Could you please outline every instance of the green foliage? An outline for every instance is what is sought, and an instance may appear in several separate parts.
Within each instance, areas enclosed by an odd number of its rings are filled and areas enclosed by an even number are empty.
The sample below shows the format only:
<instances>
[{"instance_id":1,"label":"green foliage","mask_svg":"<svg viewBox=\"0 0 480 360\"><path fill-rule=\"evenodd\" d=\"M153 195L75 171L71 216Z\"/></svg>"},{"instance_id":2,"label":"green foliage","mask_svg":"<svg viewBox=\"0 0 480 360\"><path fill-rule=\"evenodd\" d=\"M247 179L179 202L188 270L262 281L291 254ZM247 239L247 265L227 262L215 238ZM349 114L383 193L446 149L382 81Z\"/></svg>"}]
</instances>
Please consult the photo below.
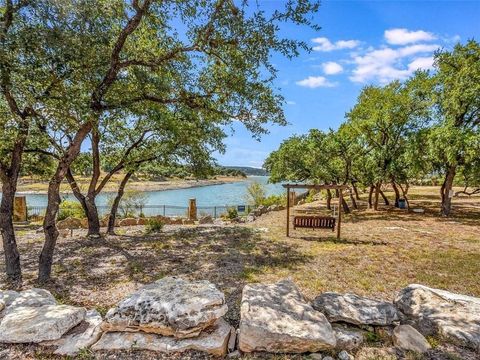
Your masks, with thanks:
<instances>
[{"instance_id":1,"label":"green foliage","mask_svg":"<svg viewBox=\"0 0 480 360\"><path fill-rule=\"evenodd\" d=\"M80 219L85 218L85 213L81 205L78 201L70 200L63 200L60 205L59 212L57 218L58 221L63 220L69 217L80 218Z\"/></svg>"},{"instance_id":2,"label":"green foliage","mask_svg":"<svg viewBox=\"0 0 480 360\"><path fill-rule=\"evenodd\" d=\"M164 226L164 222L159 219L155 218L150 218L147 223L146 230L147 233L157 233L162 231Z\"/></svg>"},{"instance_id":3,"label":"green foliage","mask_svg":"<svg viewBox=\"0 0 480 360\"><path fill-rule=\"evenodd\" d=\"M253 181L247 188L247 202L252 205L257 206L261 205L264 200L266 196L266 194L265 187L260 183L256 181Z\"/></svg>"},{"instance_id":4,"label":"green foliage","mask_svg":"<svg viewBox=\"0 0 480 360\"><path fill-rule=\"evenodd\" d=\"M227 212L225 216L226 218L232 220L238 217L238 212L236 208L234 207L232 207L227 209Z\"/></svg>"},{"instance_id":5,"label":"green foliage","mask_svg":"<svg viewBox=\"0 0 480 360\"><path fill-rule=\"evenodd\" d=\"M262 199L260 205L264 205L264 206L268 207L272 205L281 205L286 206L286 195L284 194L282 195L271 195L266 197Z\"/></svg>"}]
</instances>

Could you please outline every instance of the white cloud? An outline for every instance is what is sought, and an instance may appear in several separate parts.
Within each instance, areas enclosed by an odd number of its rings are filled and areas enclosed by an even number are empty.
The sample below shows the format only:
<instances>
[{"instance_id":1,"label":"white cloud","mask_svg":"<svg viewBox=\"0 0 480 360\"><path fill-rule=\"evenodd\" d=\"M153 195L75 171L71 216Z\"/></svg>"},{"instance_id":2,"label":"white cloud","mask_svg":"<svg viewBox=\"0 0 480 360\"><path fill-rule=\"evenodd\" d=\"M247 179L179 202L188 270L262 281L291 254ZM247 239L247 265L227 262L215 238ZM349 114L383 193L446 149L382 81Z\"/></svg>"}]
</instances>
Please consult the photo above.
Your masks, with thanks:
<instances>
[{"instance_id":1,"label":"white cloud","mask_svg":"<svg viewBox=\"0 0 480 360\"><path fill-rule=\"evenodd\" d=\"M420 57L415 59L413 61L408 64L408 69L413 72L419 69L427 70L433 68L434 57Z\"/></svg>"},{"instance_id":2,"label":"white cloud","mask_svg":"<svg viewBox=\"0 0 480 360\"><path fill-rule=\"evenodd\" d=\"M328 75L332 75L341 73L343 71L343 67L339 64L331 61L332 62L327 62L322 64L322 68L324 73Z\"/></svg>"},{"instance_id":3,"label":"white cloud","mask_svg":"<svg viewBox=\"0 0 480 360\"><path fill-rule=\"evenodd\" d=\"M428 41L435 40L436 36L432 33L421 30L415 31L411 31L407 29L403 28L395 28L397 29L392 29L384 31L384 36L387 42L388 43L394 45L403 45L421 42L422 41Z\"/></svg>"},{"instance_id":4,"label":"white cloud","mask_svg":"<svg viewBox=\"0 0 480 360\"><path fill-rule=\"evenodd\" d=\"M296 105L296 102L294 101L286 101L286 104L289 105Z\"/></svg>"},{"instance_id":5,"label":"white cloud","mask_svg":"<svg viewBox=\"0 0 480 360\"><path fill-rule=\"evenodd\" d=\"M327 87L333 87L337 85L336 83L329 82L325 77L321 76L310 76L307 78L296 82L297 85L310 88Z\"/></svg>"},{"instance_id":6,"label":"white cloud","mask_svg":"<svg viewBox=\"0 0 480 360\"><path fill-rule=\"evenodd\" d=\"M430 55L440 46L436 45L421 44L417 44L394 49L388 47L372 50L363 55L357 55L352 58L357 67L353 71L350 81L364 83L368 81L377 80L382 83L385 83L397 79L404 79L411 75L416 70L420 68L425 69L431 68L432 64L432 59Z\"/></svg>"},{"instance_id":7,"label":"white cloud","mask_svg":"<svg viewBox=\"0 0 480 360\"><path fill-rule=\"evenodd\" d=\"M327 52L335 50L346 49L352 49L358 46L360 42L356 40L340 40L333 43L326 37L318 37L311 40L317 45L313 47L313 50L318 51Z\"/></svg>"}]
</instances>

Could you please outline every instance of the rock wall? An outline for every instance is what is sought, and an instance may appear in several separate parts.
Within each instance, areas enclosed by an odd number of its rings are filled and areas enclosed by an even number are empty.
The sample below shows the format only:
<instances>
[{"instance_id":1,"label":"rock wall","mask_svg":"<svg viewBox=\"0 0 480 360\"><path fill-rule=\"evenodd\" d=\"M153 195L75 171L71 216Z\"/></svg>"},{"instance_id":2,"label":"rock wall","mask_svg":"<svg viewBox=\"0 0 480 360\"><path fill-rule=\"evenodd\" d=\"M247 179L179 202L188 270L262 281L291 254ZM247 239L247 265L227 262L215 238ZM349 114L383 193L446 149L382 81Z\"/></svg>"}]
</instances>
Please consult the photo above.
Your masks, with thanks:
<instances>
[{"instance_id":1,"label":"rock wall","mask_svg":"<svg viewBox=\"0 0 480 360\"><path fill-rule=\"evenodd\" d=\"M55 354L73 356L86 347L93 351L148 350L164 353L179 353L189 350L201 351L217 356L239 357L243 353L259 352L282 353L310 353L310 358L329 360L336 358L340 360L389 359L403 358L409 352L420 354L430 352L431 346L424 336L437 335L448 341L470 349L480 355L480 299L413 284L401 290L393 303L359 296L354 294L322 293L310 303L291 280L286 279L273 284L248 284L243 288L239 329L235 329L222 318L228 310L223 293L207 281L189 281L176 277L167 277L141 288L121 301L102 318L97 311L57 303L48 291L41 289L31 289L20 292L6 290L0 292L0 344L34 343L38 346L53 348ZM368 347L374 337L378 347Z\"/></svg>"}]
</instances>

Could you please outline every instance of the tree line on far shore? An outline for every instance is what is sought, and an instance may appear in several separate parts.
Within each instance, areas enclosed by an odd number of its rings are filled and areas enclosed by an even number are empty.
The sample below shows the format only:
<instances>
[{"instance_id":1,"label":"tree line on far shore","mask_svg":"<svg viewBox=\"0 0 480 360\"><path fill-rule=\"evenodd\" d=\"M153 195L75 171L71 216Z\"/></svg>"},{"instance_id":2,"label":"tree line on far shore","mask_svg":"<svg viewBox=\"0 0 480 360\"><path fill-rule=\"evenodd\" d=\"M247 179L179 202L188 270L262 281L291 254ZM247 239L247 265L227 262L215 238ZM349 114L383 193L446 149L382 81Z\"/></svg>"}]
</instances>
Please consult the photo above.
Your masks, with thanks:
<instances>
[{"instance_id":1,"label":"tree line on far shore","mask_svg":"<svg viewBox=\"0 0 480 360\"><path fill-rule=\"evenodd\" d=\"M45 240L39 259L38 282L43 283L50 280L54 252L59 234L56 225L60 202L60 184L67 179L75 196L81 204L88 220L88 236L100 237L99 219L95 199L116 173L123 177L109 218L112 222L126 184L138 172L153 163L166 166L187 165L192 174L202 174L212 161L213 154L224 150L223 140L234 122L241 122L256 138L264 134L268 123L286 124L282 107L284 100L272 84L277 72L271 61L272 52L291 58L310 48L303 42L279 34L284 23L318 29L312 18L319 6L318 1L289 1L266 12L261 4L226 0L180 1L130 0L83 1L11 0L2 2L0 10L0 177L2 185L2 198L0 206L0 227L3 243L7 280L15 286L22 283L21 263L12 220L14 198L21 171L28 172L27 167L46 170L47 159L54 163L49 174L48 202L43 224ZM92 164L87 189L79 187L77 169L82 160ZM91 149L88 159L79 155L86 147ZM110 169L102 174L102 165Z\"/></svg>"},{"instance_id":2,"label":"tree line on far shore","mask_svg":"<svg viewBox=\"0 0 480 360\"><path fill-rule=\"evenodd\" d=\"M314 183L349 184L353 191L350 195L352 206L357 208L358 185L369 189L369 206L377 210L380 196L388 202L382 191L382 185L390 185L394 191L396 207L401 197L408 202L408 186L413 183L421 183L422 179L436 177L440 179L441 215L450 216L454 184L462 187L465 194L480 193L480 44L471 39L465 45L457 44L452 51L438 50L434 57L434 67L432 71L418 71L406 81L394 81L383 86L370 85L363 88L354 106L346 115L346 120L337 130L323 131L314 128L305 135L295 135L284 141L277 150L271 153L265 162L265 167L270 173L271 181L308 181ZM332 194L328 192L326 206L330 206ZM348 211L346 201L343 208Z\"/></svg>"}]
</instances>

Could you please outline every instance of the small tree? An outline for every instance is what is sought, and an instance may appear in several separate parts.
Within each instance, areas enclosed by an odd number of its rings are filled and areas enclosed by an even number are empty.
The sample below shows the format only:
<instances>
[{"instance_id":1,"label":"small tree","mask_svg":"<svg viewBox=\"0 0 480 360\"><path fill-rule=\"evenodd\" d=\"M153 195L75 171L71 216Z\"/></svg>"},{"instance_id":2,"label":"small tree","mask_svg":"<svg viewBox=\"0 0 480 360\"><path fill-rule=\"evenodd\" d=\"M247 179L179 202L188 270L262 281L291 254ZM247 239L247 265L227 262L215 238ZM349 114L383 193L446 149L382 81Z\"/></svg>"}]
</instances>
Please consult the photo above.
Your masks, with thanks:
<instances>
[{"instance_id":1,"label":"small tree","mask_svg":"<svg viewBox=\"0 0 480 360\"><path fill-rule=\"evenodd\" d=\"M257 181L253 181L247 188L247 199L248 203L255 205L253 206L257 206L261 205L266 196L266 193L265 188L262 184Z\"/></svg>"}]
</instances>

